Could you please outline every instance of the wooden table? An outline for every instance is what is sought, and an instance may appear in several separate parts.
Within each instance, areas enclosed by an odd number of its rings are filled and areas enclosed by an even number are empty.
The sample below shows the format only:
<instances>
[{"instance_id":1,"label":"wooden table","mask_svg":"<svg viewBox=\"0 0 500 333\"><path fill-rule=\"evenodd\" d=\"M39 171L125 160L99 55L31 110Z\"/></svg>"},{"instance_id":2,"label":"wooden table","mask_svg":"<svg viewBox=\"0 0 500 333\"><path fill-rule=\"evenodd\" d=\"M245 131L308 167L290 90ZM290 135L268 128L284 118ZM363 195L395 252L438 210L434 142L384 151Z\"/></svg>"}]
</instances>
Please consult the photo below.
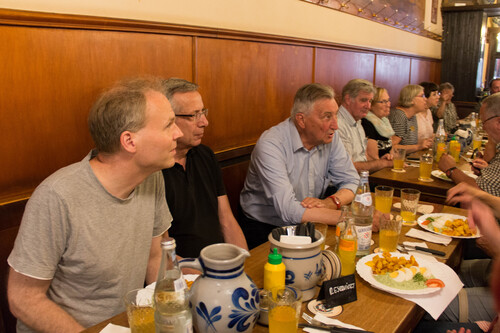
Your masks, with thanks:
<instances>
[{"instance_id":1,"label":"wooden table","mask_svg":"<svg viewBox=\"0 0 500 333\"><path fill-rule=\"evenodd\" d=\"M356 274L357 294L357 301L344 305L342 313L336 318L344 322L358 326L376 333L409 332L415 327L424 314L424 310L414 303L372 287ZM245 271L251 277L258 287L263 287L263 269L270 249L269 242L251 250L251 256L245 261ZM462 253L462 244L460 240L455 239L447 246L427 243L429 248L444 251L447 255L441 261L455 268L459 264ZM109 323L124 326L128 326L126 314L122 313L110 319L85 330L86 333L98 333ZM466 215L466 211L458 208L433 204L435 208L434 212L439 212ZM326 244L333 248L335 244L335 227L329 227ZM403 236L411 228L403 227L399 240L399 244L405 240L416 241L416 239ZM268 332L268 328L257 324L252 332ZM374 248L378 246L378 233L373 233L375 243L372 247L372 253ZM310 314L304 302L303 310Z\"/></svg>"},{"instance_id":2,"label":"wooden table","mask_svg":"<svg viewBox=\"0 0 500 333\"><path fill-rule=\"evenodd\" d=\"M413 188L418 190L422 193L420 199L424 201L444 204L446 199L446 194L449 189L455 185L454 183L436 178L432 176L433 182L425 182L418 180L419 176L419 167L415 166L407 166L404 173L399 173L391 171L392 168L384 168L374 173L369 176L369 181L372 186L380 185L393 186L396 190L395 195L399 196L399 190L403 188ZM470 171L470 164L465 161L461 158L457 166L460 169L466 171ZM438 170L437 164L433 163L433 170ZM416 163L411 161L408 163Z\"/></svg>"}]
</instances>

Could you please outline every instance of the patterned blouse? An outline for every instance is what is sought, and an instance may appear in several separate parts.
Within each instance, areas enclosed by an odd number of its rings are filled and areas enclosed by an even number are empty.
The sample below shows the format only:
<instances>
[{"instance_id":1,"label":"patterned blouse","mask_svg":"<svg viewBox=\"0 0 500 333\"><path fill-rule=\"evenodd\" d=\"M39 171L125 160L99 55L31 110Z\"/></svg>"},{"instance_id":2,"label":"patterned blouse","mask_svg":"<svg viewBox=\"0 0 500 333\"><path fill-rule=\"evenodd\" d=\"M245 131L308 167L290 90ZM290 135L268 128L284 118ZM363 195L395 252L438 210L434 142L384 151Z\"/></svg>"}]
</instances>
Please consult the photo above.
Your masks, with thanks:
<instances>
[{"instance_id":1,"label":"patterned blouse","mask_svg":"<svg viewBox=\"0 0 500 333\"><path fill-rule=\"evenodd\" d=\"M458 115L454 104L450 102L446 105L445 110L443 115L445 131L448 133L452 133L455 131L457 124L458 119ZM436 114L441 104L441 100L438 105L435 107L431 107L431 113L432 111L434 121L435 129L437 128L437 124L439 121L439 119Z\"/></svg>"}]
</instances>

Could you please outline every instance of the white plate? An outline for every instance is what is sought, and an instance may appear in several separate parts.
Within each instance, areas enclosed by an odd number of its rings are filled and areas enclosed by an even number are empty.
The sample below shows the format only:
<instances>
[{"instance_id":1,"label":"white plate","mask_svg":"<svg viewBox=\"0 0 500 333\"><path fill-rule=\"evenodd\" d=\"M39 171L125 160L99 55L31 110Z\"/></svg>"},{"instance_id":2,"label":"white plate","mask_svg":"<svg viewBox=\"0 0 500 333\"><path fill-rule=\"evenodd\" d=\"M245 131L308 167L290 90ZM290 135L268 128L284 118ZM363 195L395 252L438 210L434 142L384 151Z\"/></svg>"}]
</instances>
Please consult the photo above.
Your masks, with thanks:
<instances>
[{"instance_id":1,"label":"white plate","mask_svg":"<svg viewBox=\"0 0 500 333\"><path fill-rule=\"evenodd\" d=\"M440 170L432 170L431 173L431 175L439 179L450 182L453 182L453 180L446 176L446 174ZM476 177L478 176L473 173L474 172L461 170L462 171L468 176L474 179L478 178Z\"/></svg>"},{"instance_id":2,"label":"white plate","mask_svg":"<svg viewBox=\"0 0 500 333\"><path fill-rule=\"evenodd\" d=\"M458 219L465 220L468 218L467 217L459 215L442 213L431 213L433 214L428 214L420 216L417 220L417 222L421 228L433 233L454 238L471 239L482 237L481 236L478 229L477 234L473 236L456 236L446 235L439 232L435 231L432 229L427 225L423 225L422 223L429 217L437 218L440 217L444 217L447 219L451 220Z\"/></svg>"},{"instance_id":3,"label":"white plate","mask_svg":"<svg viewBox=\"0 0 500 333\"><path fill-rule=\"evenodd\" d=\"M372 268L366 265L366 262L371 261L374 256L382 254L379 253L374 253L360 258L356 265L356 271L363 279L374 287L381 290L397 294L412 295L422 295L434 293L442 289L443 288L428 288L413 290L406 290L390 287L377 281L374 277L372 272ZM427 267L436 278L442 280L446 284L447 277L446 276L446 270L441 267L442 263L433 263L417 258L415 258L420 267ZM398 252L391 252L392 257L404 257L409 260L411 256L408 254L402 254Z\"/></svg>"}]
</instances>

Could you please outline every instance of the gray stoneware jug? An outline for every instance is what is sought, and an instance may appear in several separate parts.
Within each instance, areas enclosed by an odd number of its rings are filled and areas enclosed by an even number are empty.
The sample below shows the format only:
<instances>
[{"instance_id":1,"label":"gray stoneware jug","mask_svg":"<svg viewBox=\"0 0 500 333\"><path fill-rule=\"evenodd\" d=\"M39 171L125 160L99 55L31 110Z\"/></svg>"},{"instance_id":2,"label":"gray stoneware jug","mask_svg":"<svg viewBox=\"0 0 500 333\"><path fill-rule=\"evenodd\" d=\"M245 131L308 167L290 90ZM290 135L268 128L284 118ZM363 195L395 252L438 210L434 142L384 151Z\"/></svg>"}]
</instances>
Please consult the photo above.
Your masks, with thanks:
<instances>
[{"instance_id":1,"label":"gray stoneware jug","mask_svg":"<svg viewBox=\"0 0 500 333\"><path fill-rule=\"evenodd\" d=\"M190 302L192 307L193 321L196 331L200 333L229 332L251 332L258 318L260 309L259 304L259 293L257 287L244 271L244 260L251 255L248 251L231 244L221 243L207 246L200 253L200 257L196 259L184 259L180 261L180 268L192 268L202 271L202 275L197 278L191 287L191 293Z\"/></svg>"}]
</instances>

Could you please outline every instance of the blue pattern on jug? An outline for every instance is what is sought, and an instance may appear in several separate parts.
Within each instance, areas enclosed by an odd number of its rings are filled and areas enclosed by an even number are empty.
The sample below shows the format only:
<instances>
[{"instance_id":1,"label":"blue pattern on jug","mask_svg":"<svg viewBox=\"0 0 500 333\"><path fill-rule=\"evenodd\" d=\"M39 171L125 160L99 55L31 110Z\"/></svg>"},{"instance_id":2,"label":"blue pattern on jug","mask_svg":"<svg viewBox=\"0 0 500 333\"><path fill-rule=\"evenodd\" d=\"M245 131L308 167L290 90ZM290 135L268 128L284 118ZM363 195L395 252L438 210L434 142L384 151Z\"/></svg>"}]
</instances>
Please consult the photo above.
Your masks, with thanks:
<instances>
[{"instance_id":1,"label":"blue pattern on jug","mask_svg":"<svg viewBox=\"0 0 500 333\"><path fill-rule=\"evenodd\" d=\"M251 292L251 297L246 289L242 288L238 288L233 292L232 299L233 304L235 308L229 316L231 320L228 325L228 328L232 328L236 325L237 332L243 332L247 330L251 324L246 322L252 317L251 322L256 322L260 311L259 304L260 300L258 291L255 285L251 284L252 289ZM240 303L240 299L247 301L243 303L243 307Z\"/></svg>"}]
</instances>

